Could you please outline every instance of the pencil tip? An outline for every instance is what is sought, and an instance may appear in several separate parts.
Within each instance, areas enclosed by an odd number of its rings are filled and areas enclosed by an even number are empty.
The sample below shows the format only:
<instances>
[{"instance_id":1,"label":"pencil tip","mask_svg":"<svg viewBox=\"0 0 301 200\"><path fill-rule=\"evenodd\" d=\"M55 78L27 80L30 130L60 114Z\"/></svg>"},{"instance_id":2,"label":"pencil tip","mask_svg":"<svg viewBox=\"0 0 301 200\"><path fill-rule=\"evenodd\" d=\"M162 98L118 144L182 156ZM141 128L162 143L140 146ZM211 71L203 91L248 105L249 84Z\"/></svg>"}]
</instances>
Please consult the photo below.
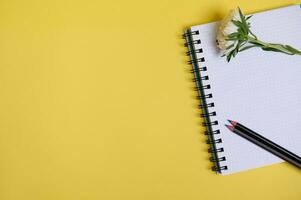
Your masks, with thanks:
<instances>
[{"instance_id":1,"label":"pencil tip","mask_svg":"<svg viewBox=\"0 0 301 200\"><path fill-rule=\"evenodd\" d=\"M235 127L237 123L236 121L230 120L228 118L229 123Z\"/></svg>"},{"instance_id":2,"label":"pencil tip","mask_svg":"<svg viewBox=\"0 0 301 200\"><path fill-rule=\"evenodd\" d=\"M234 126L228 125L224 125L231 131L235 130L234 129Z\"/></svg>"}]
</instances>

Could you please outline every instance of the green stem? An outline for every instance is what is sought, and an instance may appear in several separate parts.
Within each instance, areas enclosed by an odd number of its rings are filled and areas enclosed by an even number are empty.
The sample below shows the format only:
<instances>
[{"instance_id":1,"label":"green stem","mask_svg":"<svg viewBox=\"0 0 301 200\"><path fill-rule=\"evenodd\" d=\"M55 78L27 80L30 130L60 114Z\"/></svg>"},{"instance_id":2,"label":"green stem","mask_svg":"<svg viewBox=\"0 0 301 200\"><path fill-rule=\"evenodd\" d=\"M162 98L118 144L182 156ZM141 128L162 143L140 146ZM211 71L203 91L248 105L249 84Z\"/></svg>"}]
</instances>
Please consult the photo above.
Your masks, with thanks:
<instances>
[{"instance_id":1,"label":"green stem","mask_svg":"<svg viewBox=\"0 0 301 200\"><path fill-rule=\"evenodd\" d=\"M276 44L268 43L262 41L258 39L251 36L248 36L248 41L259 46L260 47L264 50L272 51L281 52L291 55L292 55L296 54L301 55L301 52L298 50L291 47L287 45Z\"/></svg>"}]
</instances>

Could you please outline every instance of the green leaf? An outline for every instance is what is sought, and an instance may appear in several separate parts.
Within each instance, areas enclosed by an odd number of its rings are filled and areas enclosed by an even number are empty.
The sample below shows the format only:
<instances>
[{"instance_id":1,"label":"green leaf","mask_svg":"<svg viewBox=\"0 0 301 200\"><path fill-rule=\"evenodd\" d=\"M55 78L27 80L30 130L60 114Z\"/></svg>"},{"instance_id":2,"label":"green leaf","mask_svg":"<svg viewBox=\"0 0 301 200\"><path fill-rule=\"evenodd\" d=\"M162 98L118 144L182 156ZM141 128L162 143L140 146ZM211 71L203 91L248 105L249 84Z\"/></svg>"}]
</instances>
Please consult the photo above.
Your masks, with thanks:
<instances>
[{"instance_id":1,"label":"green leaf","mask_svg":"<svg viewBox=\"0 0 301 200\"><path fill-rule=\"evenodd\" d=\"M250 15L246 17L246 21L250 19L253 15Z\"/></svg>"},{"instance_id":2,"label":"green leaf","mask_svg":"<svg viewBox=\"0 0 301 200\"><path fill-rule=\"evenodd\" d=\"M249 28L249 32L256 40L257 38L257 37Z\"/></svg>"},{"instance_id":3,"label":"green leaf","mask_svg":"<svg viewBox=\"0 0 301 200\"><path fill-rule=\"evenodd\" d=\"M231 51L227 56L227 61L230 62L232 56L234 52L235 51Z\"/></svg>"},{"instance_id":4,"label":"green leaf","mask_svg":"<svg viewBox=\"0 0 301 200\"><path fill-rule=\"evenodd\" d=\"M227 35L227 39L233 39L237 40L240 34L237 32L233 33L229 34L231 35Z\"/></svg>"},{"instance_id":5,"label":"green leaf","mask_svg":"<svg viewBox=\"0 0 301 200\"><path fill-rule=\"evenodd\" d=\"M242 25L242 27L246 34L248 34L249 31L247 21L246 23L246 19L242 12L240 8L238 7L239 14L241 19Z\"/></svg>"},{"instance_id":6,"label":"green leaf","mask_svg":"<svg viewBox=\"0 0 301 200\"><path fill-rule=\"evenodd\" d=\"M244 19L245 21L245 17L242 12L239 6L238 8L239 14L242 21L242 23Z\"/></svg>"},{"instance_id":7,"label":"green leaf","mask_svg":"<svg viewBox=\"0 0 301 200\"><path fill-rule=\"evenodd\" d=\"M236 20L232 20L232 21L238 28L238 32L239 32L244 35L248 34L248 28L246 27L245 26L241 21Z\"/></svg>"},{"instance_id":8,"label":"green leaf","mask_svg":"<svg viewBox=\"0 0 301 200\"><path fill-rule=\"evenodd\" d=\"M235 57L237 53L236 54L236 50L235 48L232 52L232 57L234 58Z\"/></svg>"},{"instance_id":9,"label":"green leaf","mask_svg":"<svg viewBox=\"0 0 301 200\"><path fill-rule=\"evenodd\" d=\"M289 45L284 45L285 48L294 54L298 54L301 55L301 51L298 50L294 48Z\"/></svg>"},{"instance_id":10,"label":"green leaf","mask_svg":"<svg viewBox=\"0 0 301 200\"><path fill-rule=\"evenodd\" d=\"M229 41L235 41L239 39L237 38L227 38L224 40Z\"/></svg>"},{"instance_id":11,"label":"green leaf","mask_svg":"<svg viewBox=\"0 0 301 200\"><path fill-rule=\"evenodd\" d=\"M243 40L239 40L236 47L237 53L238 51L238 50L244 41Z\"/></svg>"},{"instance_id":12,"label":"green leaf","mask_svg":"<svg viewBox=\"0 0 301 200\"><path fill-rule=\"evenodd\" d=\"M241 52L246 50L257 46L258 45L248 45L250 46L246 46L240 49L239 51Z\"/></svg>"},{"instance_id":13,"label":"green leaf","mask_svg":"<svg viewBox=\"0 0 301 200\"><path fill-rule=\"evenodd\" d=\"M269 47L264 46L260 48L265 51L281 52L284 53L289 54L289 53L282 51L281 50Z\"/></svg>"},{"instance_id":14,"label":"green leaf","mask_svg":"<svg viewBox=\"0 0 301 200\"><path fill-rule=\"evenodd\" d=\"M231 56L229 54L227 57L227 62L230 62L231 58Z\"/></svg>"},{"instance_id":15,"label":"green leaf","mask_svg":"<svg viewBox=\"0 0 301 200\"><path fill-rule=\"evenodd\" d=\"M241 21L235 20L231 20L238 28L242 28L243 25Z\"/></svg>"},{"instance_id":16,"label":"green leaf","mask_svg":"<svg viewBox=\"0 0 301 200\"><path fill-rule=\"evenodd\" d=\"M254 41L249 41L250 44L253 44L259 47L263 47L264 45L256 42Z\"/></svg>"},{"instance_id":17,"label":"green leaf","mask_svg":"<svg viewBox=\"0 0 301 200\"><path fill-rule=\"evenodd\" d=\"M234 48L234 44L229 45L226 49L227 49L227 50L232 48L233 46Z\"/></svg>"},{"instance_id":18,"label":"green leaf","mask_svg":"<svg viewBox=\"0 0 301 200\"><path fill-rule=\"evenodd\" d=\"M247 41L249 40L244 40L241 44L239 48L240 48L249 42Z\"/></svg>"},{"instance_id":19,"label":"green leaf","mask_svg":"<svg viewBox=\"0 0 301 200\"><path fill-rule=\"evenodd\" d=\"M229 34L228 37L235 37L239 36L239 33L238 32L234 32L234 33Z\"/></svg>"}]
</instances>

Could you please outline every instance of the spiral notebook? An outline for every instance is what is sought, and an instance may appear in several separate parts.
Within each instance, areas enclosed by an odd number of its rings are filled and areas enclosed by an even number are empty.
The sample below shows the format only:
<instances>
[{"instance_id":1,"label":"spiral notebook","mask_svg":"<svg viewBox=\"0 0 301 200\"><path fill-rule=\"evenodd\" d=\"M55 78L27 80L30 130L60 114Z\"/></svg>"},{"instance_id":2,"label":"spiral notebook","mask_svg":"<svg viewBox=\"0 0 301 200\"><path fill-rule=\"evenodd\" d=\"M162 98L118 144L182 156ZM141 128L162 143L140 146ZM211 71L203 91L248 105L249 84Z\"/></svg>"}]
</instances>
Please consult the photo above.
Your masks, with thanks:
<instances>
[{"instance_id":1,"label":"spiral notebook","mask_svg":"<svg viewBox=\"0 0 301 200\"><path fill-rule=\"evenodd\" d=\"M216 33L220 22L214 22L192 27L186 30L184 34L192 68L200 101L201 115L205 119L203 124L206 128L205 134L208 135L209 151L212 155L211 160L214 164L213 169L221 174L229 174L273 164L283 161L266 151L230 132L225 126L228 118L239 122L295 153L301 156L301 56L292 56L279 53L263 51L256 47L240 53L228 63L225 58L221 56L216 44ZM268 11L257 13L250 19L252 31L262 40L267 42L288 44L301 50L301 9L300 4Z\"/></svg>"}]
</instances>

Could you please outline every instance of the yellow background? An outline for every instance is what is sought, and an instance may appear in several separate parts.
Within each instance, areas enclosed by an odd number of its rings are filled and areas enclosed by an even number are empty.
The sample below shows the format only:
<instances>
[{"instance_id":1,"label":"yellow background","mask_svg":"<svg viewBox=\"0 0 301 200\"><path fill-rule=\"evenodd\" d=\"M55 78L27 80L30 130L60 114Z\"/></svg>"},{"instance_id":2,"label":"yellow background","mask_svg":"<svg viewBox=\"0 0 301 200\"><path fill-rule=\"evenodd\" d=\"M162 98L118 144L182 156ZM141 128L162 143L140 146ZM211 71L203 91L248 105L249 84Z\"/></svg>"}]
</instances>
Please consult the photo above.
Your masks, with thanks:
<instances>
[{"instance_id":1,"label":"yellow background","mask_svg":"<svg viewBox=\"0 0 301 200\"><path fill-rule=\"evenodd\" d=\"M191 79L181 35L185 27L221 19L230 9L238 5L247 13L279 7L298 2L287 0L217 1L185 0L176 1L160 0L147 1L135 0L84 0L53 0L49 1L33 0L0 0L0 200L137 200L159 200L242 199L246 200L261 199L279 199L301 200L301 175L299 170L287 164L280 164L227 176L219 176L208 170L211 166L208 160L207 146L200 125L199 113Z\"/></svg>"}]
</instances>

